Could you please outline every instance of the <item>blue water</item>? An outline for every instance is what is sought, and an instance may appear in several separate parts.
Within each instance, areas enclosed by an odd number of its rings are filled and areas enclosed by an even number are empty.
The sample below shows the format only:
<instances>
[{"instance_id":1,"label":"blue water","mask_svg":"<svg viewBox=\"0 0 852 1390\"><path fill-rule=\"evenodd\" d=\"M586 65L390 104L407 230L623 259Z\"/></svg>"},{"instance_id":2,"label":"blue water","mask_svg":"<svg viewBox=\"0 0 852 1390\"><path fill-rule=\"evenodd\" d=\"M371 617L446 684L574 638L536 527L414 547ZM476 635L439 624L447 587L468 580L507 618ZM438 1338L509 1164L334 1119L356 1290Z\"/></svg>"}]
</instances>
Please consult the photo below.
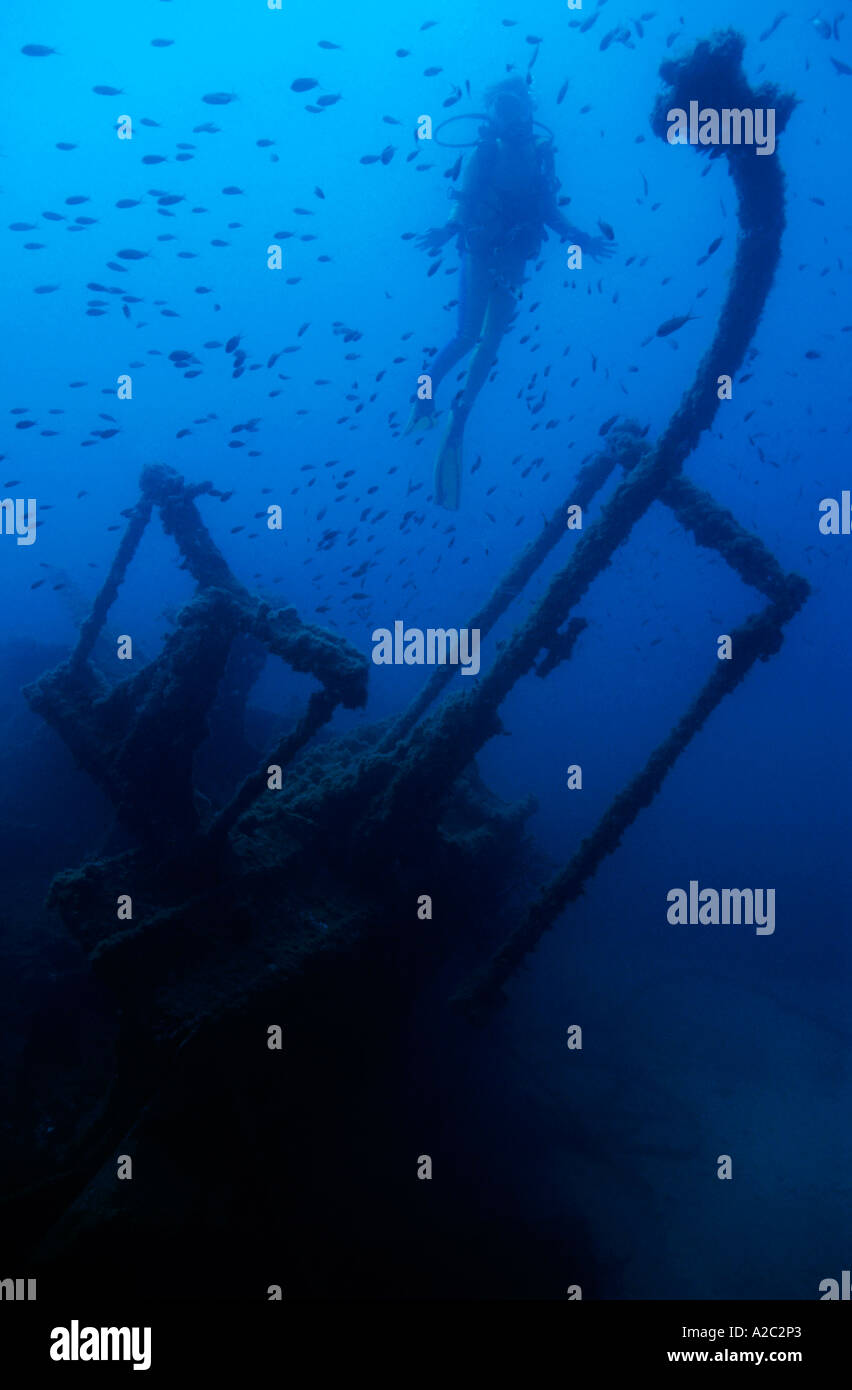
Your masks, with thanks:
<instances>
[{"instance_id":1,"label":"blue water","mask_svg":"<svg viewBox=\"0 0 852 1390\"><path fill-rule=\"evenodd\" d=\"M789 193L782 262L753 346L752 378L725 404L685 470L814 588L775 659L759 666L713 716L583 897L544 941L488 1036L470 1040L470 1069L454 1103L495 1140L532 1221L566 1236L581 1211L601 1266L601 1297L817 1297L818 1282L850 1266L850 913L848 908L850 647L846 637L850 538L819 535L819 502L849 487L849 182L850 78L831 63L852 64L852 17L826 40L801 5L762 43L778 4L722 0L708 13L663 2L629 46L599 41L641 7L610 2L585 35L570 20L593 14L530 0L520 10L438 0L420 15L393 4L224 3L30 4L7 2L1 68L6 115L0 153L5 298L1 496L36 497L41 524L30 548L0 536L5 636L68 646L111 561L144 464L158 460L233 495L198 506L237 577L369 653L377 626L464 626L523 546L571 495L572 479L612 414L633 415L656 438L687 388L714 328L735 251L735 199L725 164L661 142L649 130L660 62L728 24L745 34L748 77L794 92L800 103L778 145ZM713 670L716 642L763 602L655 505L580 605L589 625L570 664L517 686L501 711L507 735L485 747L479 771L501 797L539 799L531 826L539 850L564 863ZM482 91L512 64L523 74L532 56L537 116L553 130L568 216L591 233L601 217L615 229L617 257L572 274L553 235L530 270L517 321L468 425L461 512L451 515L430 502L435 433L419 443L401 436L424 353L452 336L459 260L449 251L437 275L410 238L447 217L452 152L415 143L415 120L482 110ZM176 567L174 543L152 523L108 621L153 653L194 586ZM666 892L694 878L704 886L775 887L777 931L666 925ZM398 712L423 683L420 669L372 667L367 710L336 715L333 731ZM260 686L264 704L293 710L312 685L271 665ZM561 548L483 645L485 666L568 550ZM666 318L697 313L681 332L640 345ZM236 334L247 357L239 377L224 346ZM256 518L272 502L284 508L280 533ZM566 1051L565 1029L583 1024L583 1053ZM566 790L566 767L583 764L584 792ZM716 1179L717 1155L733 1156L733 1182ZM133 400L116 399L117 377L131 374ZM267 269L269 244L283 247L283 269ZM506 1134L536 1135L513 1156ZM132 140L115 135L122 116L133 119ZM703 267L695 263L717 236L723 243ZM341 99L314 113L306 108L328 93ZM390 162L360 162L393 145ZM30 58L29 43L57 50Z\"/></svg>"}]
</instances>

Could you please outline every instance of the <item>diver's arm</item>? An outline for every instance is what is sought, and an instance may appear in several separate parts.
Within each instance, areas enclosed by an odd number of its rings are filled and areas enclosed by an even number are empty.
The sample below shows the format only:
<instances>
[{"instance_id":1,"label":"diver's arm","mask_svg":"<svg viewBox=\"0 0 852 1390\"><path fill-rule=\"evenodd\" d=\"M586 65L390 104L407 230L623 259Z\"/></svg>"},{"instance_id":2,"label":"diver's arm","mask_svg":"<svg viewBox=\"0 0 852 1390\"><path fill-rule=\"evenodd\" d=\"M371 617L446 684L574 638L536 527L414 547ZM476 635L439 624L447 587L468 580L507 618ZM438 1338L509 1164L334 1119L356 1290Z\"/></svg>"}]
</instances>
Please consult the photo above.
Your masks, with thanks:
<instances>
[{"instance_id":1,"label":"diver's arm","mask_svg":"<svg viewBox=\"0 0 852 1390\"><path fill-rule=\"evenodd\" d=\"M607 259L615 253L618 244L601 236L587 234L566 220L555 204L545 216L545 224L559 234L562 241L570 240L572 244L578 246L581 252L595 260Z\"/></svg>"},{"instance_id":2,"label":"diver's arm","mask_svg":"<svg viewBox=\"0 0 852 1390\"><path fill-rule=\"evenodd\" d=\"M583 254L588 255L594 260L606 259L613 254L616 248L615 243L594 234L588 234L569 222L561 212L558 201L558 194L561 184L557 177L552 147L547 145L542 153L542 174L545 181L545 206L544 219L545 225L558 233L562 241L569 240L580 249Z\"/></svg>"},{"instance_id":3,"label":"diver's arm","mask_svg":"<svg viewBox=\"0 0 852 1390\"><path fill-rule=\"evenodd\" d=\"M486 181L488 164L487 157L481 144L476 147L466 169L462 189L455 194L456 199L450 216L442 227L432 228L417 239L416 243L419 248L435 253L454 237L464 230L466 223L465 209L476 205Z\"/></svg>"},{"instance_id":4,"label":"diver's arm","mask_svg":"<svg viewBox=\"0 0 852 1390\"><path fill-rule=\"evenodd\" d=\"M563 215L555 204L545 215L545 224L558 233L562 241L569 239L574 244L578 245L582 251L586 250L593 238L572 224L571 225Z\"/></svg>"},{"instance_id":5,"label":"diver's arm","mask_svg":"<svg viewBox=\"0 0 852 1390\"><path fill-rule=\"evenodd\" d=\"M454 237L461 230L461 224L454 213L444 226L430 229L416 238L415 244L419 249L428 251L435 254Z\"/></svg>"},{"instance_id":6,"label":"diver's arm","mask_svg":"<svg viewBox=\"0 0 852 1390\"><path fill-rule=\"evenodd\" d=\"M465 170L461 189L451 193L455 200L453 211L446 225L454 232L462 230L466 222L465 209L475 208L482 198L488 186L493 157L493 151L481 142L475 147Z\"/></svg>"}]
</instances>

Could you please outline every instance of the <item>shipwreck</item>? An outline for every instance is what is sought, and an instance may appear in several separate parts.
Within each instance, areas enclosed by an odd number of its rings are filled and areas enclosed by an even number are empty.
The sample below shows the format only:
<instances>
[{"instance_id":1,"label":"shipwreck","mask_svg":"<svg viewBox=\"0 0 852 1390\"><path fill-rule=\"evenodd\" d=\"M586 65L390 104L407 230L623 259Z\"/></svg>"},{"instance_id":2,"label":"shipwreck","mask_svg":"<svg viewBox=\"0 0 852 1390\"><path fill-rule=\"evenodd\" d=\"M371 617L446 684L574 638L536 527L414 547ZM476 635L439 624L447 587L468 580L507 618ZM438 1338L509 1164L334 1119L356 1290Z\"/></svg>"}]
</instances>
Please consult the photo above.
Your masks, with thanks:
<instances>
[{"instance_id":1,"label":"shipwreck","mask_svg":"<svg viewBox=\"0 0 852 1390\"><path fill-rule=\"evenodd\" d=\"M49 901L115 1000L118 1031L112 1091L51 1178L16 1194L4 1220L46 1289L69 1281L107 1289L119 1268L126 1286L179 1298L207 1294L263 1299L274 1285L290 1297L351 1297L384 1297L482 1294L489 1239L482 1237L478 1269L449 1276L438 1252L459 1230L426 1206L410 1174L422 1144L409 1113L394 1115L385 1098L406 1092L403 1038L419 992L460 941L464 960L447 993L448 1026L458 1042L505 1000L512 976L618 846L626 830L654 798L681 753L756 663L771 658L809 594L805 579L785 573L761 540L683 474L684 465L719 409L718 380L741 370L775 276L785 221L782 165L743 145L697 153L726 160L737 201L738 243L724 307L694 379L659 439L623 420L575 478L569 495L466 626L485 635L512 605L550 552L564 552L563 562L492 662L474 681L449 664L435 670L409 708L391 720L343 737L316 738L339 706L356 710L365 703L369 665L365 654L286 607L272 609L237 582L205 526L197 503L212 485L191 485L165 465L148 466L114 562L68 660L26 689L28 704L52 726L113 803L125 847L56 877ZM733 658L717 664L663 741L630 776L595 829L530 899L510 890L513 868L524 860L529 799L508 806L489 793L476 772L476 755L500 729L500 706L518 682L578 658L585 624L575 608L650 506L662 502L697 545L717 552L763 603L733 634ZM160 653L129 678L108 680L94 654L107 615L155 509L198 587ZM236 737L250 689L268 652L319 682L298 721L227 796L200 797L194 782L194 754L213 721ZM772 108L780 135L796 102L770 86L752 89L742 69L743 40L727 31L660 69L666 87L652 115L653 131L664 140L671 107ZM419 894L441 902L426 945L414 929ZM566 506L580 505L588 520L580 533L565 529ZM497 938L476 928L485 902L502 928ZM397 1293L398 1269L408 1260L421 1272ZM133 1182L116 1181L117 1158L133 1159ZM596 514L595 497L614 474L618 485ZM283 1051L266 1047L271 1025L282 1028ZM120 899L132 901L132 917L116 913Z\"/></svg>"}]
</instances>

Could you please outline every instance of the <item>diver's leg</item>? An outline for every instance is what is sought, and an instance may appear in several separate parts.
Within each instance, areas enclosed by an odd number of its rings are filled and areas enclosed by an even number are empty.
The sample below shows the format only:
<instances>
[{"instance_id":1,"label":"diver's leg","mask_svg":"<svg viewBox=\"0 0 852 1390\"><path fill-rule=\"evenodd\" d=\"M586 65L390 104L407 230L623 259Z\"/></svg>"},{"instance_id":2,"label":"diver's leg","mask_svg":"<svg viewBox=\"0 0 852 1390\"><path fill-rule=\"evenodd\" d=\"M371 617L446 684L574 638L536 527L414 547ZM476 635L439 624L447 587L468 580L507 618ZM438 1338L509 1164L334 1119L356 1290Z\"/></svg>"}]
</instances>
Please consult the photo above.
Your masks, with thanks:
<instances>
[{"instance_id":1,"label":"diver's leg","mask_svg":"<svg viewBox=\"0 0 852 1390\"><path fill-rule=\"evenodd\" d=\"M482 332L490 297L492 281L487 264L481 257L467 254L463 257L462 265L457 327L455 336L437 356L427 370L432 379L433 393L446 375L458 361L475 347Z\"/></svg>"},{"instance_id":2,"label":"diver's leg","mask_svg":"<svg viewBox=\"0 0 852 1390\"><path fill-rule=\"evenodd\" d=\"M454 511L459 508L462 465L462 451L464 427L470 411L496 360L501 341L516 313L515 285L519 285L522 277L522 265L512 268L511 277L504 275L500 283L494 284L489 297L482 338L473 357L465 385L460 397L453 405L436 463L435 482L435 502Z\"/></svg>"},{"instance_id":3,"label":"diver's leg","mask_svg":"<svg viewBox=\"0 0 852 1390\"><path fill-rule=\"evenodd\" d=\"M491 280L487 265L482 258L468 254L464 255L462 261L459 308L456 334L431 363L423 368L423 373L430 376L432 385L432 397L415 401L411 417L405 432L410 433L420 428L428 428L434 422L435 408L433 398L439 384L453 367L474 348L481 334L489 300Z\"/></svg>"},{"instance_id":4,"label":"diver's leg","mask_svg":"<svg viewBox=\"0 0 852 1390\"><path fill-rule=\"evenodd\" d=\"M474 354L461 396L454 406L453 414L458 428L462 430L472 408L496 361L502 339L514 319L517 307L515 294L508 285L502 283L494 286L490 296L481 340Z\"/></svg>"}]
</instances>

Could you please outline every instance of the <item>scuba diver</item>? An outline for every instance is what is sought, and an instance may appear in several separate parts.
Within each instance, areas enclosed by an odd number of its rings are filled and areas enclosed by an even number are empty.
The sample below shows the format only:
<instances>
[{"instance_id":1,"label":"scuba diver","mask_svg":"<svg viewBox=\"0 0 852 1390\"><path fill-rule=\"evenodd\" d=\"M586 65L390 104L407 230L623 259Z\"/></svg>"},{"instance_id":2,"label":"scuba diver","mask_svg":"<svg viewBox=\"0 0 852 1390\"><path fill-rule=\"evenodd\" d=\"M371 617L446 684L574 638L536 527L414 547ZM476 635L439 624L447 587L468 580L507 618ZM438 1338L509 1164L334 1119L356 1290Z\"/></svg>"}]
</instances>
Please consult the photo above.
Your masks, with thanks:
<instances>
[{"instance_id":1,"label":"scuba diver","mask_svg":"<svg viewBox=\"0 0 852 1390\"><path fill-rule=\"evenodd\" d=\"M435 254L454 237L462 259L457 334L423 371L431 378L432 392L460 359L475 349L464 387L453 403L435 467L435 503L453 511L459 508L464 427L470 411L496 360L500 344L515 315L526 262L538 256L548 226L594 260L604 260L614 253L617 244L600 236L589 236L569 223L558 207L552 138L536 135L533 102L525 80L515 76L493 86L486 94L487 124L482 127L451 217L444 227L431 229L417 239L416 245ZM405 434L430 428L437 419L432 397L416 400Z\"/></svg>"}]
</instances>

